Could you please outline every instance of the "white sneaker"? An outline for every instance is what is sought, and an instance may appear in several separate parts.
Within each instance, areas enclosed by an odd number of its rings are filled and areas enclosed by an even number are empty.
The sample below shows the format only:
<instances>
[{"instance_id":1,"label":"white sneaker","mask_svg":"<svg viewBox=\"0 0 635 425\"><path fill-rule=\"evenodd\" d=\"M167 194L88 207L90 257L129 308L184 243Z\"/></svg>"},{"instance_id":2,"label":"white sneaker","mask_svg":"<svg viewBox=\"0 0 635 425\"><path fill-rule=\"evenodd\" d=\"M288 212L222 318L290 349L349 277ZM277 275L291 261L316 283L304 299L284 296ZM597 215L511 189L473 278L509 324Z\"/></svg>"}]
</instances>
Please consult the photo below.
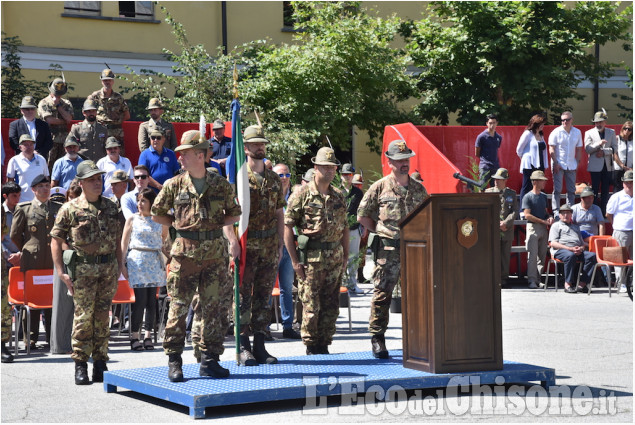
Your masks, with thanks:
<instances>
[{"instance_id":1,"label":"white sneaker","mask_svg":"<svg viewBox=\"0 0 635 425\"><path fill-rule=\"evenodd\" d=\"M618 292L625 292L623 293L627 292L626 286L625 284L621 284L620 288Z\"/></svg>"},{"instance_id":2,"label":"white sneaker","mask_svg":"<svg viewBox=\"0 0 635 425\"><path fill-rule=\"evenodd\" d=\"M357 284L355 284L353 288L349 288L349 292L353 294L359 295L364 294L365 291L363 289L359 288Z\"/></svg>"},{"instance_id":3,"label":"white sneaker","mask_svg":"<svg viewBox=\"0 0 635 425\"><path fill-rule=\"evenodd\" d=\"M528 287L530 289L537 289L538 287L538 286L535 282L531 282Z\"/></svg>"}]
</instances>

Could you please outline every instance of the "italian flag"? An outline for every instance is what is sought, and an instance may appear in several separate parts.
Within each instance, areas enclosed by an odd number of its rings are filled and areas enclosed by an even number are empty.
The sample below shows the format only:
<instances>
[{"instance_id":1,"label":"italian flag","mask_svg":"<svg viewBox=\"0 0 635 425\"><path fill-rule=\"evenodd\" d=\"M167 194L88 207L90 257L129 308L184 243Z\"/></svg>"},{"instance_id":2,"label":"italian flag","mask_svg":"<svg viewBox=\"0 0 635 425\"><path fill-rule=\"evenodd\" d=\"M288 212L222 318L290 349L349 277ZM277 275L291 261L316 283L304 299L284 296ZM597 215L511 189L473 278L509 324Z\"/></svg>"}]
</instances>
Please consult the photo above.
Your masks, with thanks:
<instances>
[{"instance_id":1,"label":"italian flag","mask_svg":"<svg viewBox=\"0 0 635 425\"><path fill-rule=\"evenodd\" d=\"M232 117L232 149L227 161L226 165L229 181L236 188L237 198L242 210L238 228L238 232L237 236L239 240L241 248L240 269L240 283L244 274L247 244L247 232L250 209L250 198L247 165L244 151L243 138L241 129L240 112L240 104L237 98L231 103Z\"/></svg>"}]
</instances>

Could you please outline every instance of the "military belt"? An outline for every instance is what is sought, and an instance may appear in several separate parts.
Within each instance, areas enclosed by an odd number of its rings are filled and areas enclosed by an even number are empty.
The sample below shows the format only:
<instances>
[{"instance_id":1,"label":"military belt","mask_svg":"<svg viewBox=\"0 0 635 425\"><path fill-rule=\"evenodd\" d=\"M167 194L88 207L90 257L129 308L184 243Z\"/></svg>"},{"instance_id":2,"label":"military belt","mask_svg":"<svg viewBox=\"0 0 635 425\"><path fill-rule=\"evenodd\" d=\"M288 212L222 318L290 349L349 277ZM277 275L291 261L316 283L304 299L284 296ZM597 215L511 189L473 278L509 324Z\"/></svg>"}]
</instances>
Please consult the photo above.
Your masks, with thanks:
<instances>
[{"instance_id":1,"label":"military belt","mask_svg":"<svg viewBox=\"0 0 635 425\"><path fill-rule=\"evenodd\" d=\"M249 229L248 232L248 238L252 238L261 239L267 238L277 233L277 228L272 228L272 229L257 231L259 230L253 230Z\"/></svg>"},{"instance_id":2,"label":"military belt","mask_svg":"<svg viewBox=\"0 0 635 425\"><path fill-rule=\"evenodd\" d=\"M384 246L388 246L396 248L400 248L400 239L394 239L386 238L382 237L381 240Z\"/></svg>"},{"instance_id":3,"label":"military belt","mask_svg":"<svg viewBox=\"0 0 635 425\"><path fill-rule=\"evenodd\" d=\"M209 240L221 237L223 233L222 234L222 229L216 229L214 230L197 232L193 231L176 230L177 237L180 237L195 240Z\"/></svg>"},{"instance_id":4,"label":"military belt","mask_svg":"<svg viewBox=\"0 0 635 425\"><path fill-rule=\"evenodd\" d=\"M322 242L318 241L310 240L307 245L307 249L310 250L332 250L336 248L340 243L339 241L337 242Z\"/></svg>"},{"instance_id":5,"label":"military belt","mask_svg":"<svg viewBox=\"0 0 635 425\"><path fill-rule=\"evenodd\" d=\"M114 254L107 254L105 255L89 255L85 256L77 255L76 260L78 262L90 264L104 264L112 262L116 257Z\"/></svg>"}]
</instances>

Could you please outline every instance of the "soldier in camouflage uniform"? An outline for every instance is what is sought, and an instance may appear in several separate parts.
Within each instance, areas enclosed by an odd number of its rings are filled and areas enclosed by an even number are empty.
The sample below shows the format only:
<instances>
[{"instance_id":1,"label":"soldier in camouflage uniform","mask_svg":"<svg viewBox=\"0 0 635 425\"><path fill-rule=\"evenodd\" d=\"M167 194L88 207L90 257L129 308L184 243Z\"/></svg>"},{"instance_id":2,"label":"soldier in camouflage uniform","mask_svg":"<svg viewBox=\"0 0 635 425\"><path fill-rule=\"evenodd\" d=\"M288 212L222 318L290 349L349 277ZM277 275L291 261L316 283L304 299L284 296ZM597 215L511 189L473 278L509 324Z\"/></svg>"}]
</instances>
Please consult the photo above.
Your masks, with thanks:
<instances>
[{"instance_id":1,"label":"soldier in camouflage uniform","mask_svg":"<svg viewBox=\"0 0 635 425\"><path fill-rule=\"evenodd\" d=\"M500 225L501 269L501 287L506 287L509 276L509 266L511 251L511 247L514 235L514 220L519 210L517 195L515 191L507 187L506 184L509 177L507 168L499 168L492 177L495 183L494 187L486 189L485 192L496 193L500 193L501 210L499 227Z\"/></svg>"},{"instance_id":2,"label":"soldier in camouflage uniform","mask_svg":"<svg viewBox=\"0 0 635 425\"><path fill-rule=\"evenodd\" d=\"M150 136L153 130L158 127L163 130L165 141L164 147L174 151L177 146L176 134L172 124L166 121L161 119L161 117L164 111L163 106L159 99L155 98L151 98L146 109L150 112L151 119L140 124L138 134L138 139L139 151L142 152L150 146Z\"/></svg>"},{"instance_id":3,"label":"soldier in camouflage uniform","mask_svg":"<svg viewBox=\"0 0 635 425\"><path fill-rule=\"evenodd\" d=\"M87 360L93 355L93 382L103 382L103 372L107 370L109 331L109 309L118 286L118 277L123 271L121 244L122 231L118 218L118 210L115 203L101 195L103 186L102 177L103 171L99 169L93 161L85 160L78 166L77 177L83 192L80 196L64 204L60 210L51 233L52 238L51 251L55 268L62 282L66 284L69 294L73 296L75 305L73 327L71 340L73 352L71 357L75 362L75 385L88 385ZM68 243L70 250L63 251L62 245Z\"/></svg>"},{"instance_id":4,"label":"soldier in camouflage uniform","mask_svg":"<svg viewBox=\"0 0 635 425\"><path fill-rule=\"evenodd\" d=\"M301 334L308 355L317 354L329 354L328 348L336 330L335 324L339 313L339 291L341 280L347 264L349 245L349 229L347 221L347 205L345 197L341 191L330 184L340 163L335 157L332 148L322 147L312 159L315 171L312 181L293 192L289 199L284 221L285 227L284 240L299 282L298 294L303 306ZM294 240L293 226L297 226L298 238L298 249L304 259L299 259Z\"/></svg>"},{"instance_id":5,"label":"soldier in camouflage uniform","mask_svg":"<svg viewBox=\"0 0 635 425\"><path fill-rule=\"evenodd\" d=\"M270 322L271 309L269 303L277 272L277 268L282 247L284 232L284 216L283 209L286 204L280 179L276 173L266 168L263 161L266 153L266 144L270 142L265 137L261 126L250 126L244 130L244 148L247 160L250 200L250 213L246 249L246 260L244 274L240 290L240 328L240 364L247 366L256 366L260 364L276 364L278 360L265 350L265 333ZM254 335L254 344L252 352L249 338L250 330Z\"/></svg>"},{"instance_id":6,"label":"soldier in camouflage uniform","mask_svg":"<svg viewBox=\"0 0 635 425\"><path fill-rule=\"evenodd\" d=\"M105 145L108 135L108 129L97 121L97 109L98 105L96 101L90 100L86 100L83 105L82 111L85 118L84 121L72 125L70 132L80 144L80 149L79 154L84 159L89 159L96 162L106 155Z\"/></svg>"},{"instance_id":7,"label":"soldier in camouflage uniform","mask_svg":"<svg viewBox=\"0 0 635 425\"><path fill-rule=\"evenodd\" d=\"M8 288L9 284L8 277L8 263L4 256L5 255L0 256L1 266L1 297L0 301L1 315L1 340L2 344L1 359L1 363L11 363L15 359L6 346L6 343L9 342L11 335L11 323L12 325L11 308L8 302ZM6 224L6 216L4 208L0 208L1 218L1 234L3 239L10 232Z\"/></svg>"},{"instance_id":8,"label":"soldier in camouflage uniform","mask_svg":"<svg viewBox=\"0 0 635 425\"><path fill-rule=\"evenodd\" d=\"M113 87L115 75L111 69L106 69L102 71L100 78L103 88L90 94L86 100L95 100L98 104L97 117L97 121L108 129L108 137L114 137L120 142L121 148L120 155L125 156L125 151L124 134L122 126L123 122L130 119L130 114L128 106L121 94L113 91Z\"/></svg>"},{"instance_id":9,"label":"soldier in camouflage uniform","mask_svg":"<svg viewBox=\"0 0 635 425\"><path fill-rule=\"evenodd\" d=\"M368 189L358 209L358 221L368 230L376 233L380 243L375 252L376 262L373 274L374 291L371 303L371 311L369 327L373 354L376 358L388 358L389 354L386 348L384 336L389 320L389 308L393 290L400 277L400 236L399 221L428 197L425 187L409 176L410 160L415 154L402 139L391 142L385 155L392 170L390 174L377 181Z\"/></svg>"},{"instance_id":10,"label":"soldier in camouflage uniform","mask_svg":"<svg viewBox=\"0 0 635 425\"><path fill-rule=\"evenodd\" d=\"M49 87L50 95L41 100L38 105L38 114L40 118L49 124L50 129L53 141L53 145L48 155L49 173L51 173L54 162L65 155L65 151L63 145L69 132L68 126L73 118L73 110L71 102L61 97L67 92L67 86L65 82L62 78L55 78Z\"/></svg>"},{"instance_id":11,"label":"soldier in camouflage uniform","mask_svg":"<svg viewBox=\"0 0 635 425\"><path fill-rule=\"evenodd\" d=\"M195 294L198 294L203 324L203 337L200 343L201 357L200 376L227 377L230 372L218 363L219 357L224 351L223 342L228 323L226 313L232 298L232 286L228 270L228 259L227 242L222 236L224 226L237 222L242 211L232 188L227 181L218 175L206 172L204 160L209 143L195 129L184 133L177 151L181 152L181 162L185 172L166 181L152 208L153 219L161 224L173 227L170 269L167 278L168 292L172 298L168 315L163 345L165 353L169 356L168 379L173 382L183 382L182 361L181 356L185 342L186 330L185 322L189 306ZM234 238L230 240L234 257L240 254L235 234L228 232ZM170 215L172 208L175 215Z\"/></svg>"}]
</instances>

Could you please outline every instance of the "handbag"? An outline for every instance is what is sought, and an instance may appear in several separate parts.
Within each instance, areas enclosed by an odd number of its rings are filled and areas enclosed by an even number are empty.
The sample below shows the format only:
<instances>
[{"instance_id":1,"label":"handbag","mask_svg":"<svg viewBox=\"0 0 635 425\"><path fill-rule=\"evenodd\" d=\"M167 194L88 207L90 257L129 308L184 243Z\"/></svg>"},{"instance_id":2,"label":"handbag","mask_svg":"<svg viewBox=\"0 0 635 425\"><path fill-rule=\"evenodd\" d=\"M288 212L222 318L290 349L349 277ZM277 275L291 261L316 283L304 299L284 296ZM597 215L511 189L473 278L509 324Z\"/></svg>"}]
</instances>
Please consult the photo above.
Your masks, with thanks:
<instances>
[{"instance_id":1,"label":"handbag","mask_svg":"<svg viewBox=\"0 0 635 425\"><path fill-rule=\"evenodd\" d=\"M604 261L608 261L614 263L627 263L629 258L629 253L627 247L604 247L602 253L602 257Z\"/></svg>"}]
</instances>

